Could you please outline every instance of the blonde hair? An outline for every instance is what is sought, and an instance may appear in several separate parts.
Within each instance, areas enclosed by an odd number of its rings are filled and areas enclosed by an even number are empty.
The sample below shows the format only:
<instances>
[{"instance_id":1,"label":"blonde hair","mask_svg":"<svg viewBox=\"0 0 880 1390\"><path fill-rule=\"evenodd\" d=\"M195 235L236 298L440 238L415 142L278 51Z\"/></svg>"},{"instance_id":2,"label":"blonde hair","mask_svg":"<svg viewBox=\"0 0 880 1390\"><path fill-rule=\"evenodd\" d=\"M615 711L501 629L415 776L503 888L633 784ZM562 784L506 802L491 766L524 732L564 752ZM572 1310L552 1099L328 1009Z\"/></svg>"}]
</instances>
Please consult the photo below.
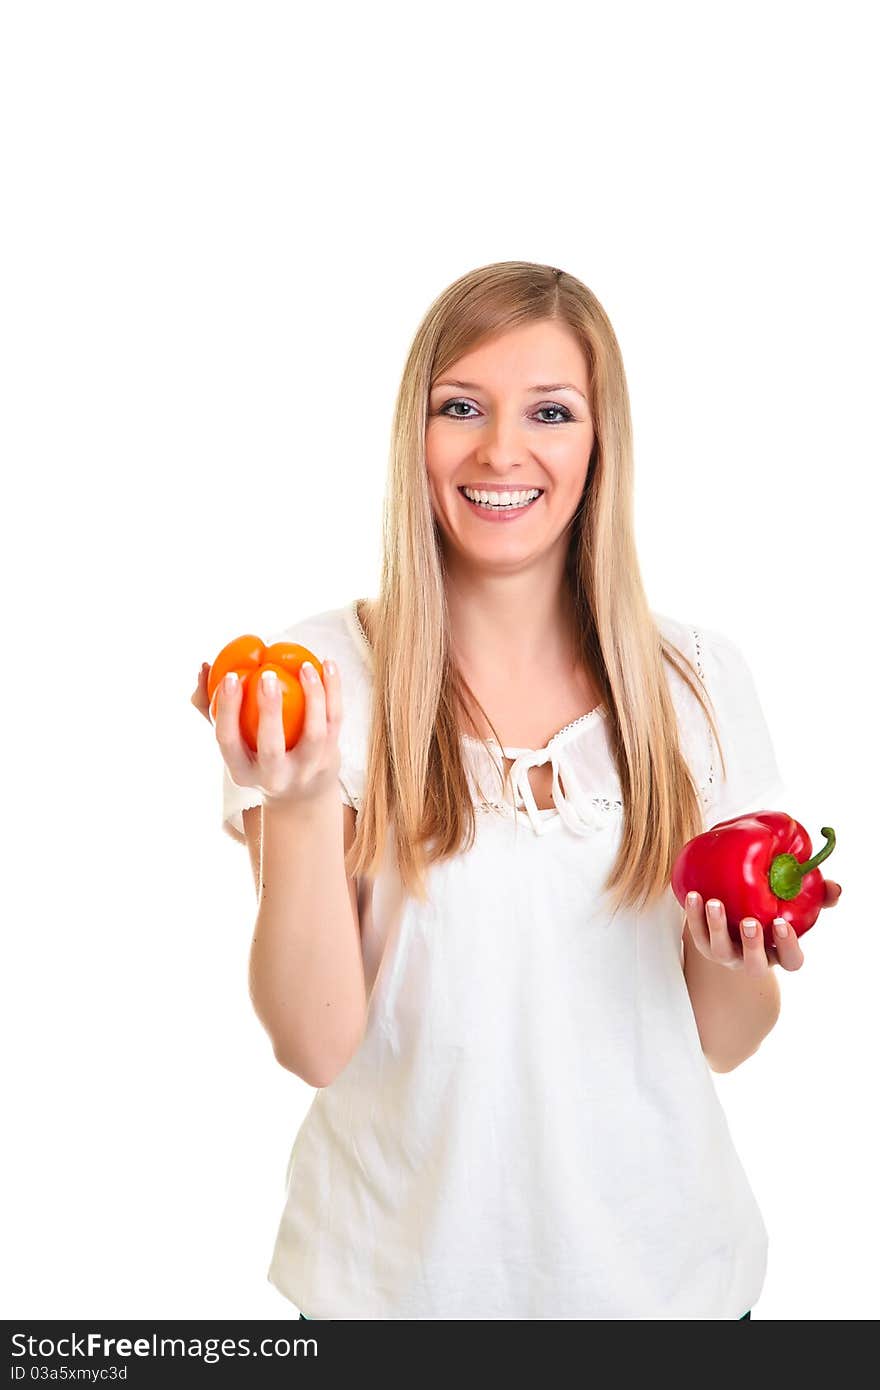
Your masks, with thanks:
<instances>
[{"instance_id":1,"label":"blonde hair","mask_svg":"<svg viewBox=\"0 0 880 1390\"><path fill-rule=\"evenodd\" d=\"M679 746L678 726L663 666L664 658L677 669L705 710L720 749L717 728L692 662L659 634L643 588L634 540L632 427L622 356L613 328L598 300L582 282L555 267L510 260L480 267L457 279L428 307L407 356L395 407L384 509L380 592L370 608L369 635L374 657L374 683L364 799L346 864L349 875L377 876L393 818L399 874L406 890L425 903L427 866L471 848L476 834L475 813L462 751L461 732L474 705L501 740L456 666L452 655L442 548L429 497L424 439L431 383L484 340L530 321L556 320L574 331L585 355L595 439L585 489L572 522L566 574L572 593L583 662L597 681L608 715L608 735L623 791L623 829L620 847L606 884L613 907L648 904L668 887L674 858L681 846L704 828L698 791Z\"/></svg>"}]
</instances>

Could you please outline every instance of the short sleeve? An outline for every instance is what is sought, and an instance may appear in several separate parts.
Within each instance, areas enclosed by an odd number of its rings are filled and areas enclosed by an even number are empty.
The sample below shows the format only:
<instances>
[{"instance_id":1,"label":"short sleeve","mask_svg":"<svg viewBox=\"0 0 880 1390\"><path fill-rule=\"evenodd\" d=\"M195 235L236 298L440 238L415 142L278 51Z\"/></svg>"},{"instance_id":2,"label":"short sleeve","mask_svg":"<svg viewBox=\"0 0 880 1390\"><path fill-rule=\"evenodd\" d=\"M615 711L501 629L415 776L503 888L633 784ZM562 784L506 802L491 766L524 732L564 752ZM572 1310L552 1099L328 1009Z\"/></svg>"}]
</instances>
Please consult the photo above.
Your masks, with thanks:
<instances>
[{"instance_id":1,"label":"short sleeve","mask_svg":"<svg viewBox=\"0 0 880 1390\"><path fill-rule=\"evenodd\" d=\"M263 797L261 790L253 787L240 787L234 783L224 762L222 770L222 827L229 835L242 843L247 843L244 832L243 811L248 808L262 805ZM338 777L340 796L342 802L358 811L360 804L351 785L354 780L344 767Z\"/></svg>"},{"instance_id":2,"label":"short sleeve","mask_svg":"<svg viewBox=\"0 0 880 1390\"><path fill-rule=\"evenodd\" d=\"M726 780L722 773L721 761L711 731L706 813L708 827L752 811L780 809L786 793L772 741L751 670L740 648L725 635L705 628L696 631L698 663L705 686L711 698L726 768Z\"/></svg>"},{"instance_id":3,"label":"short sleeve","mask_svg":"<svg viewBox=\"0 0 880 1390\"><path fill-rule=\"evenodd\" d=\"M342 680L343 698L343 718L339 742L340 750L339 791L342 802L358 812L362 803L369 687L369 680L364 668L364 660L353 640L346 610L331 610L299 622L266 638L267 645L280 641L297 642L309 648L322 662L330 657L336 660ZM262 805L264 796L259 788L237 786L221 758L221 824L224 831L242 844L246 844L243 816L244 809Z\"/></svg>"},{"instance_id":4,"label":"short sleeve","mask_svg":"<svg viewBox=\"0 0 880 1390\"><path fill-rule=\"evenodd\" d=\"M234 783L224 762L221 769L222 781L221 795L222 803L222 828L231 836L242 843L246 843L242 813L244 809L262 805L263 797L261 790L254 787L241 787Z\"/></svg>"}]
</instances>

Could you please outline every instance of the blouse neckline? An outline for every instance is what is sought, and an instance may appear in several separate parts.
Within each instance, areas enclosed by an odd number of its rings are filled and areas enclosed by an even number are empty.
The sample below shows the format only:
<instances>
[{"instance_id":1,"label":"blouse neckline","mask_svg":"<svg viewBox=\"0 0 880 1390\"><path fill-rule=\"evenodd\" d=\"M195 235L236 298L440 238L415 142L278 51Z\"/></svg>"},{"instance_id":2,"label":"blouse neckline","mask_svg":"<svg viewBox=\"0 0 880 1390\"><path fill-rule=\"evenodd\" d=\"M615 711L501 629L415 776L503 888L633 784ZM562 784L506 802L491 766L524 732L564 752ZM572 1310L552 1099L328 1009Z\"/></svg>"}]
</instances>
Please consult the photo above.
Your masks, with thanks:
<instances>
[{"instance_id":1,"label":"blouse neckline","mask_svg":"<svg viewBox=\"0 0 880 1390\"><path fill-rule=\"evenodd\" d=\"M490 736L485 740L463 733L462 738L468 743L481 746L485 743L500 750L505 756L515 758L520 754L543 752L564 744L584 727L597 722L607 715L607 709L603 702L575 719L551 736L541 748L524 747L509 745L500 745L494 737Z\"/></svg>"},{"instance_id":2,"label":"blouse neckline","mask_svg":"<svg viewBox=\"0 0 880 1390\"><path fill-rule=\"evenodd\" d=\"M374 665L374 655L372 646L362 625L358 611L359 599L354 599L345 607L345 613L348 625L354 636L368 665L372 669Z\"/></svg>"},{"instance_id":3,"label":"blouse neckline","mask_svg":"<svg viewBox=\"0 0 880 1390\"><path fill-rule=\"evenodd\" d=\"M462 732L461 739L470 746L483 747L487 744L499 749L506 756L515 758L525 753L539 753L555 749L586 728L606 717L608 712L603 701L590 710L571 721L551 736L545 745L538 749L499 744L495 738L490 736L485 741L475 736ZM358 610L359 599L353 599L345 610L349 626L371 669L373 668L373 649L360 618ZM554 811L548 810L547 814L554 815Z\"/></svg>"}]
</instances>

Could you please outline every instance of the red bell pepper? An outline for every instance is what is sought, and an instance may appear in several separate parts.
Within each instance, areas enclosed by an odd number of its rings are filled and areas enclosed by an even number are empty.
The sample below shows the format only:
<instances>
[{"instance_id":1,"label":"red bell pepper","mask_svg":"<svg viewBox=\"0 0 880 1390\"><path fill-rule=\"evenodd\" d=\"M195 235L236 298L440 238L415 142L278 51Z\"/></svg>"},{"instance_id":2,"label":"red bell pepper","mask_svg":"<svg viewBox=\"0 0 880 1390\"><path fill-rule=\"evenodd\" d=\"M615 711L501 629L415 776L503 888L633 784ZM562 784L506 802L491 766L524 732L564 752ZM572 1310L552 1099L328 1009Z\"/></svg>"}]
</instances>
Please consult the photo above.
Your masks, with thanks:
<instances>
[{"instance_id":1,"label":"red bell pepper","mask_svg":"<svg viewBox=\"0 0 880 1390\"><path fill-rule=\"evenodd\" d=\"M781 916L799 938L814 924L825 901L825 882L817 866L831 854L837 841L833 828L821 828L827 844L813 857L810 838L803 826L783 812L760 811L717 823L706 832L687 841L674 862L670 884L677 899L684 909L688 891L700 892L704 905L709 898L719 899L724 905L729 933L734 941L740 941L740 922L750 916L762 924L766 948L774 945L772 921Z\"/></svg>"}]
</instances>

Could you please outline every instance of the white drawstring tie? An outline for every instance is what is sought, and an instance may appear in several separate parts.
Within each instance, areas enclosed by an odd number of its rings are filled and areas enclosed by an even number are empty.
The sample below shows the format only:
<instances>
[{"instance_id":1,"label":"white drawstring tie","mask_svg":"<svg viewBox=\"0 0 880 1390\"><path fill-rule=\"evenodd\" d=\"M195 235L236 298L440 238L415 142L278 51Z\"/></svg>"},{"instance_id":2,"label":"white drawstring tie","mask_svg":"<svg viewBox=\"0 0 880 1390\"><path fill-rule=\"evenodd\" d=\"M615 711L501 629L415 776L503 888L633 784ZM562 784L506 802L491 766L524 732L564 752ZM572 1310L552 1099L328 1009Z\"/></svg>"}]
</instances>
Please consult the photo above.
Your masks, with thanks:
<instances>
[{"instance_id":1,"label":"white drawstring tie","mask_svg":"<svg viewBox=\"0 0 880 1390\"><path fill-rule=\"evenodd\" d=\"M585 835L602 828L603 822L597 807L588 803L583 815L566 796L561 785L559 762L555 748L551 746L540 750L523 750L513 761L510 771L511 784L524 804L532 826L537 834L546 834L551 826L551 818L542 819L535 800L528 773L530 769L550 762L553 770L552 797L561 820L574 834Z\"/></svg>"}]
</instances>

